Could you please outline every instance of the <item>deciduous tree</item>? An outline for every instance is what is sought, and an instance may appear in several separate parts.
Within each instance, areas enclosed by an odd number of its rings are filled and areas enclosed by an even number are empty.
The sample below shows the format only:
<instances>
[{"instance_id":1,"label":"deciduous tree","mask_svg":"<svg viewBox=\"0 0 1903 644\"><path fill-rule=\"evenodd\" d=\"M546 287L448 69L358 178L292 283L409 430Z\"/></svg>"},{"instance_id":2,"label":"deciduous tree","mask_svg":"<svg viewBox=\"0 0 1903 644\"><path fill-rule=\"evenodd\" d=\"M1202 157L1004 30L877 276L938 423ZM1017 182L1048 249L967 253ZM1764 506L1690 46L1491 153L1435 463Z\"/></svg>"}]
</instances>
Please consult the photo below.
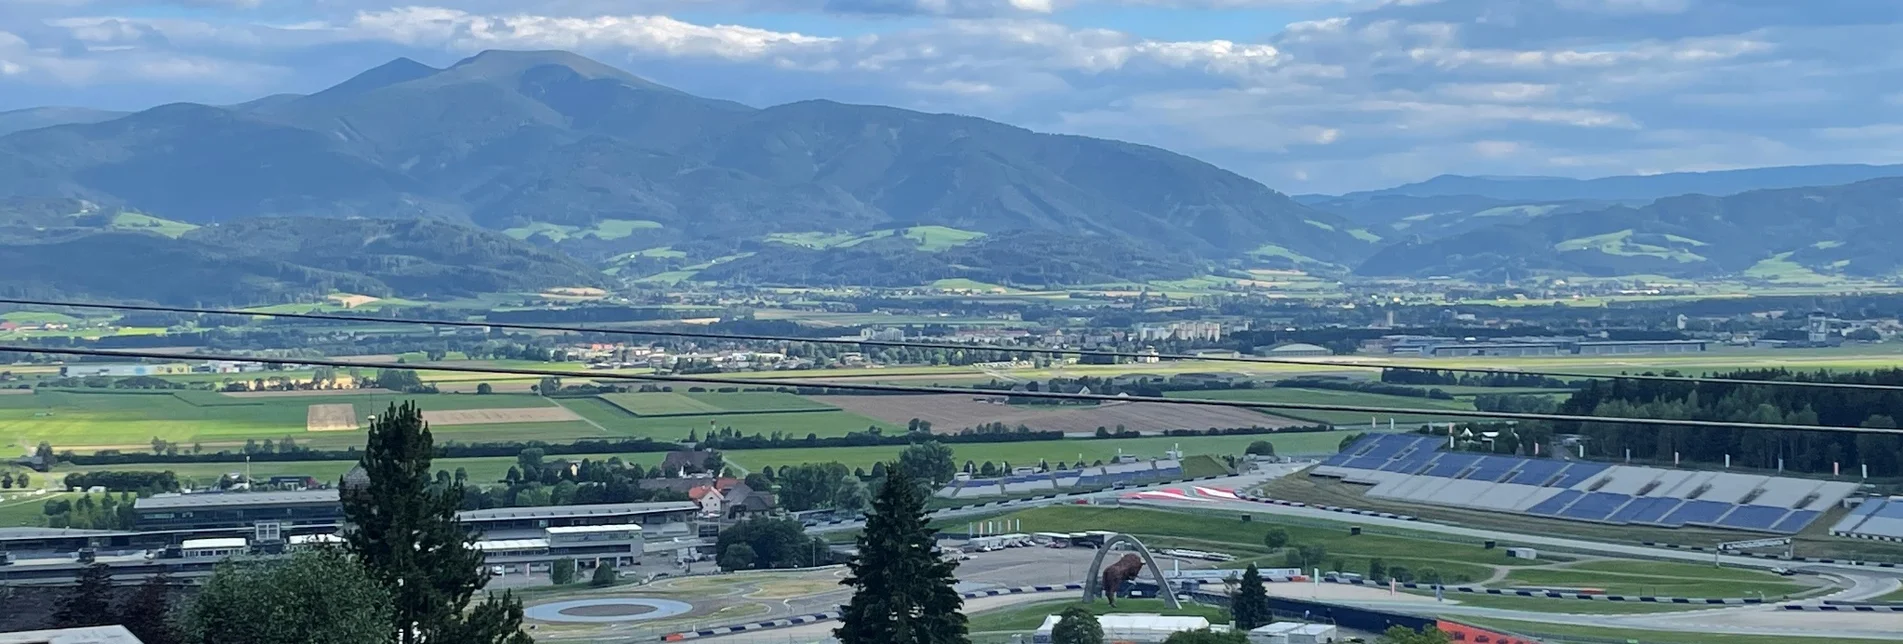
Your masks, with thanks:
<instances>
[{"instance_id":1,"label":"deciduous tree","mask_svg":"<svg viewBox=\"0 0 1903 644\"><path fill-rule=\"evenodd\" d=\"M1059 621L1053 628L1051 635L1051 644L1104 644L1104 634L1097 616L1088 609L1081 606L1071 606L1060 613Z\"/></svg>"},{"instance_id":2,"label":"deciduous tree","mask_svg":"<svg viewBox=\"0 0 1903 644\"><path fill-rule=\"evenodd\" d=\"M185 612L180 627L182 641L191 644L386 644L395 640L391 595L388 589L371 577L363 567L339 550L302 551L284 559L238 559L221 564Z\"/></svg>"}]
</instances>

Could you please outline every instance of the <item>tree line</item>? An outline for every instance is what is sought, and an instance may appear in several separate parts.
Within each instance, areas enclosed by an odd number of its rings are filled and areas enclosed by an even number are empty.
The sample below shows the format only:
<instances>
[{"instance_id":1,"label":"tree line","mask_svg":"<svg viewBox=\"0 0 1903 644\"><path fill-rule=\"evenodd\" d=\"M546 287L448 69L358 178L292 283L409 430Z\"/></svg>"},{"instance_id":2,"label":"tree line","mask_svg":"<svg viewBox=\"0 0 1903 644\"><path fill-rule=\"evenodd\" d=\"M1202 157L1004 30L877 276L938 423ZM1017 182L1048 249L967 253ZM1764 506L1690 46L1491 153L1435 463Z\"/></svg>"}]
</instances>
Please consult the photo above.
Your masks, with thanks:
<instances>
[{"instance_id":1,"label":"tree line","mask_svg":"<svg viewBox=\"0 0 1903 644\"><path fill-rule=\"evenodd\" d=\"M1897 414L1903 409L1903 391L1773 386L1715 382L1610 380L1588 383L1558 407L1562 414L1887 428L1898 428ZM1787 470L1829 474L1835 463L1846 469L1866 464L1873 477L1903 477L1903 435L1816 431L1636 426L1611 423L1555 423L1555 431L1577 433L1587 438L1588 450L1604 457L1621 456L1629 448L1634 459L1670 462L1676 452L1683 461L1721 463L1728 454L1735 465L1766 469L1778 467L1780 459ZM1903 369L1850 372L1799 372L1781 369L1739 370L1714 376L1725 379L1903 385Z\"/></svg>"}]
</instances>

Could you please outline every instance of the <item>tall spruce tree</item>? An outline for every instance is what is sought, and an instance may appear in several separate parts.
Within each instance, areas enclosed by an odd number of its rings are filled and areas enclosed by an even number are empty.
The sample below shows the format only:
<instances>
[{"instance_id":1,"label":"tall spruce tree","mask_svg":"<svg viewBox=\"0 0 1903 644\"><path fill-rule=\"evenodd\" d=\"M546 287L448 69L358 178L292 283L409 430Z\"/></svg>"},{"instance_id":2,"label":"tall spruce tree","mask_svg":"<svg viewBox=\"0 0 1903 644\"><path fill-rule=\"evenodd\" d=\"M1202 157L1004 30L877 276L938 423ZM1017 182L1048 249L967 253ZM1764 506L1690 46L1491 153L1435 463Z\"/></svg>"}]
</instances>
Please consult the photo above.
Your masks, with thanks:
<instances>
[{"instance_id":1,"label":"tall spruce tree","mask_svg":"<svg viewBox=\"0 0 1903 644\"><path fill-rule=\"evenodd\" d=\"M171 622L171 598L173 579L162 570L147 578L121 607L121 624L135 635L143 644L177 644L179 637Z\"/></svg>"},{"instance_id":2,"label":"tall spruce tree","mask_svg":"<svg viewBox=\"0 0 1903 644\"><path fill-rule=\"evenodd\" d=\"M459 644L491 644L530 641L520 630L521 603L509 594L488 598L474 613L466 611L473 596L487 583L481 552L474 548L475 536L464 530L455 516L463 495L460 484L437 485L432 478L433 437L418 407L411 402L392 406L370 424L364 455L358 463L363 472L345 475L342 498L348 529L344 534L346 546L370 575L392 591L395 635L400 644L455 641Z\"/></svg>"},{"instance_id":3,"label":"tall spruce tree","mask_svg":"<svg viewBox=\"0 0 1903 644\"><path fill-rule=\"evenodd\" d=\"M1240 580L1238 588L1232 597L1232 613L1236 628L1242 631L1249 631L1268 624L1271 620L1266 590L1263 580L1257 567L1252 563L1245 571Z\"/></svg>"},{"instance_id":4,"label":"tall spruce tree","mask_svg":"<svg viewBox=\"0 0 1903 644\"><path fill-rule=\"evenodd\" d=\"M113 586L111 569L105 564L95 563L80 570L76 576L76 584L62 597L54 614L56 628L75 628L106 625L117 623L118 619L113 610Z\"/></svg>"},{"instance_id":5,"label":"tall spruce tree","mask_svg":"<svg viewBox=\"0 0 1903 644\"><path fill-rule=\"evenodd\" d=\"M841 626L833 631L842 644L967 644L969 640L960 595L953 589L955 564L935 552L934 531L927 527L921 485L906 468L889 467L863 531L857 541L858 555L847 564L851 575L841 582L855 589L854 595L841 612Z\"/></svg>"}]
</instances>

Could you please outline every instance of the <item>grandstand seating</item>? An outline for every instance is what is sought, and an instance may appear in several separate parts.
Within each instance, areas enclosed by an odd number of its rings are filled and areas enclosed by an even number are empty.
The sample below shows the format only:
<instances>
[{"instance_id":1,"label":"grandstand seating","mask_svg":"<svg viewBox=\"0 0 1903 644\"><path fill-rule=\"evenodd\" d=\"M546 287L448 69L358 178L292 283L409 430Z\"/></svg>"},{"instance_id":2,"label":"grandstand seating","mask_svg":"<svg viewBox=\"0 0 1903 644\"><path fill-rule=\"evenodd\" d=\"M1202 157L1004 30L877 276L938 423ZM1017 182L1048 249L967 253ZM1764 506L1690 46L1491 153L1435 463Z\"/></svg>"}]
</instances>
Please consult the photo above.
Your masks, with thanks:
<instances>
[{"instance_id":1,"label":"grandstand seating","mask_svg":"<svg viewBox=\"0 0 1903 644\"><path fill-rule=\"evenodd\" d=\"M1372 486L1366 494L1374 498L1524 514L1579 521L1675 527L1693 525L1787 534L1799 532L1857 489L1855 483L1809 480L1727 472L1699 472L1601 463L1438 451L1445 439L1417 434L1369 435L1315 468L1311 474ZM1875 531L1903 540L1903 500L1885 507L1872 506L1838 524L1832 531Z\"/></svg>"},{"instance_id":2,"label":"grandstand seating","mask_svg":"<svg viewBox=\"0 0 1903 644\"><path fill-rule=\"evenodd\" d=\"M1903 541L1903 498L1891 497L1886 499L1867 499L1847 516L1829 530L1834 535L1889 541Z\"/></svg>"}]
</instances>

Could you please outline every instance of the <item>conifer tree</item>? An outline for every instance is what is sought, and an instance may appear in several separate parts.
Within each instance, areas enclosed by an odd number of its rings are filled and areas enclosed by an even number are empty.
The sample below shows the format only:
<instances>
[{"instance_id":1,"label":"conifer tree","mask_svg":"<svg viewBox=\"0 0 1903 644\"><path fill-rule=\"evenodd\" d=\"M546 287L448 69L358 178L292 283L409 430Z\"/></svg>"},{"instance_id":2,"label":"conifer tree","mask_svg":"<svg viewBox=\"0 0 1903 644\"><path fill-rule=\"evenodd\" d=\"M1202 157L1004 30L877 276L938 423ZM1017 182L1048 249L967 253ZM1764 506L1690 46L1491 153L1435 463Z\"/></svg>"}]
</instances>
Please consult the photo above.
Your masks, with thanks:
<instances>
[{"instance_id":1,"label":"conifer tree","mask_svg":"<svg viewBox=\"0 0 1903 644\"><path fill-rule=\"evenodd\" d=\"M108 565L95 563L80 570L76 577L76 585L62 597L54 614L56 628L75 628L115 624L118 620L113 610L112 595L113 591L112 574Z\"/></svg>"},{"instance_id":2,"label":"conifer tree","mask_svg":"<svg viewBox=\"0 0 1903 644\"><path fill-rule=\"evenodd\" d=\"M172 579L162 570L147 578L138 588L135 594L126 601L120 612L122 624L145 644L174 644L179 641L178 634L171 624L171 591Z\"/></svg>"},{"instance_id":3,"label":"conifer tree","mask_svg":"<svg viewBox=\"0 0 1903 644\"><path fill-rule=\"evenodd\" d=\"M1263 580L1257 567L1252 563L1245 571L1240 580L1238 588L1232 597L1232 613L1236 628L1242 631L1249 631L1267 624L1271 622L1266 590Z\"/></svg>"},{"instance_id":4,"label":"conifer tree","mask_svg":"<svg viewBox=\"0 0 1903 644\"><path fill-rule=\"evenodd\" d=\"M858 554L847 564L851 575L841 582L854 588L854 595L841 611L841 626L833 631L842 644L968 644L969 638L960 595L953 589L955 562L947 560L936 551L932 529L927 527L921 485L905 467L886 467L887 475L873 503L872 511L857 542Z\"/></svg>"},{"instance_id":5,"label":"conifer tree","mask_svg":"<svg viewBox=\"0 0 1903 644\"><path fill-rule=\"evenodd\" d=\"M418 407L412 402L390 408L371 423L363 456L360 461L361 476L346 475L343 496L344 515L350 527L344 534L346 546L371 576L391 590L395 627L398 644L455 641L461 644L489 644L530 640L520 632L520 602L509 594L488 598L477 612L465 612L474 596L486 583L481 552L474 547L475 536L465 530L455 516L463 495L460 485L437 486L432 479L433 437ZM479 615L485 619L479 623L471 621Z\"/></svg>"}]
</instances>

